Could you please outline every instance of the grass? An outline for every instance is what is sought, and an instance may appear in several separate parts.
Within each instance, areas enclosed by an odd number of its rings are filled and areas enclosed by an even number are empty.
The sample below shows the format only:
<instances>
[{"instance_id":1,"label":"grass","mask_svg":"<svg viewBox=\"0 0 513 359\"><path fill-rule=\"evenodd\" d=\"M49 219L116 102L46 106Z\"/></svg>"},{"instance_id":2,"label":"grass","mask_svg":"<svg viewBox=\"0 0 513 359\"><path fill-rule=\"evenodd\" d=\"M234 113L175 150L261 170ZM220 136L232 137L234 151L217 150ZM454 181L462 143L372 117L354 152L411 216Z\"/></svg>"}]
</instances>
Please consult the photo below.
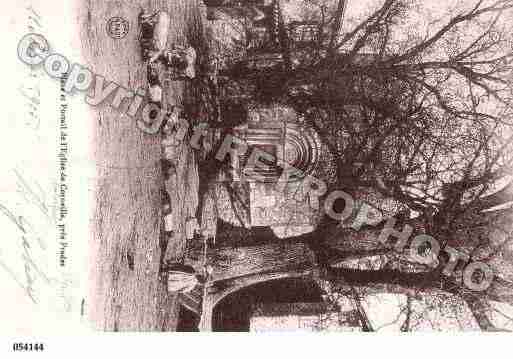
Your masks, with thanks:
<instances>
[{"instance_id":1,"label":"grass","mask_svg":"<svg viewBox=\"0 0 513 359\"><path fill-rule=\"evenodd\" d=\"M116 331L169 331L177 328L178 308L175 297L167 293L165 284L159 276L160 261L162 257L170 259L181 257L185 248L185 218L196 211L196 205L189 194L195 190L190 179L198 176L193 153L184 145L178 153L175 166L177 171L174 182L164 183L159 162L162 152L159 136L145 134L137 129L133 120L123 113L123 107L119 111L105 105L91 109L90 117L95 124L94 148L97 171L95 182L96 206L91 223L91 231L89 259L90 266L89 275L90 292L87 299L88 317L93 327L99 330ZM159 9L170 12L172 21L168 42L184 42L201 21L198 11L199 1L188 0L172 1L139 1L88 0L77 12L85 61L94 72L129 89L146 86L145 67L141 60L137 38L137 16L142 6L150 11ZM163 186L170 192L178 229L163 254L160 240L162 227L161 190ZM122 16L130 22L130 33L124 39L116 40L108 37L105 31L105 24L111 16ZM184 84L172 83L164 90L168 102L179 103L184 101Z\"/></svg>"}]
</instances>

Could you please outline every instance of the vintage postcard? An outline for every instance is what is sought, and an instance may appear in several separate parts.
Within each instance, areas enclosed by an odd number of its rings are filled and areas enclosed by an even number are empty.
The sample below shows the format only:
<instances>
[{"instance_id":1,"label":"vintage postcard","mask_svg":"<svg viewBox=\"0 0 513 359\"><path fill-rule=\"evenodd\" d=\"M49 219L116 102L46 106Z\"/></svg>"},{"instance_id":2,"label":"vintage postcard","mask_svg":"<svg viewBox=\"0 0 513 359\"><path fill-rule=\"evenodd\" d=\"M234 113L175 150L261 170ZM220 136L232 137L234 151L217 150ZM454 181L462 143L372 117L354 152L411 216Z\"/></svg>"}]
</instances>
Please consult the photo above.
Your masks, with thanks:
<instances>
[{"instance_id":1,"label":"vintage postcard","mask_svg":"<svg viewBox=\"0 0 513 359\"><path fill-rule=\"evenodd\" d=\"M71 333L81 335L104 332L338 332L453 332L513 332L513 0L119 0L5 1L2 17L4 84L1 128L0 227L1 334L19 337ZM44 341L12 342L10 351L44 351Z\"/></svg>"}]
</instances>

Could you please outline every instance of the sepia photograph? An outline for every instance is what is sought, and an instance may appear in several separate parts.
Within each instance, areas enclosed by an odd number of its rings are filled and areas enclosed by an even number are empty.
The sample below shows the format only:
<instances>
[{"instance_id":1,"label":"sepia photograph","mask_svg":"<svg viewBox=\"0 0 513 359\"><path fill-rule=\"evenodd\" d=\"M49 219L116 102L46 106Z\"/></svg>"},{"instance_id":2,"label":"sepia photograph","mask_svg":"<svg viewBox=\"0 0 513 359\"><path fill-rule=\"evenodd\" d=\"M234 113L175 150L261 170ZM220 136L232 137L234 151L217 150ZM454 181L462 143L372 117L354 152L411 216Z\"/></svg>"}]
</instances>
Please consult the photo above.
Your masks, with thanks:
<instances>
[{"instance_id":1,"label":"sepia photograph","mask_svg":"<svg viewBox=\"0 0 513 359\"><path fill-rule=\"evenodd\" d=\"M1 333L35 335L51 332L166 332L335 333L343 339L346 332L513 332L513 0L76 0L53 6L35 0L13 5L7 19L9 75L13 82L2 127L5 159L0 191L0 225L7 231L0 249L0 272L6 295L0 315L8 319ZM13 351L43 351L43 342L10 343Z\"/></svg>"},{"instance_id":2,"label":"sepia photograph","mask_svg":"<svg viewBox=\"0 0 513 359\"><path fill-rule=\"evenodd\" d=\"M460 1L448 4L431 1L268 0L206 1L124 2L120 8L113 2L84 2L80 36L89 65L128 89L143 88L146 103L138 131L122 117L127 114L111 106L95 111L97 160L106 165L98 171L91 248L89 318L99 330L268 331L282 330L331 331L472 331L512 330L513 273L511 264L512 137L512 42L510 1ZM121 41L101 30L114 14L138 28Z\"/></svg>"}]
</instances>

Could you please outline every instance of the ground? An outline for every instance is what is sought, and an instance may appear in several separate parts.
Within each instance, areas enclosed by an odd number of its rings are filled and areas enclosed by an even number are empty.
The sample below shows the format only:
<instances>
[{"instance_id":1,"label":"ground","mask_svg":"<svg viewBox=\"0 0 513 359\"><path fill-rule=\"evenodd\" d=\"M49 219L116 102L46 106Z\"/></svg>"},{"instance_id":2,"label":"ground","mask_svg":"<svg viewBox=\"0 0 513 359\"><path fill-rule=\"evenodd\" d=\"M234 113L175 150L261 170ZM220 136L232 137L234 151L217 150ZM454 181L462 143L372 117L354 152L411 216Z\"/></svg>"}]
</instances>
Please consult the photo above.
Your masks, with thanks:
<instances>
[{"instance_id":1,"label":"ground","mask_svg":"<svg viewBox=\"0 0 513 359\"><path fill-rule=\"evenodd\" d=\"M88 316L95 329L111 331L171 331L177 327L178 308L175 297L167 293L164 282L159 276L159 267L163 252L159 240L162 228L161 193L164 183L159 162L162 150L159 136L145 134L138 130L133 119L123 113L125 108L117 111L106 105L91 109L91 115L96 124L94 143L97 168L96 195L96 207L91 225L93 230L90 242L90 292L87 300ZM129 89L134 89L145 86L145 68L140 58L137 36L137 16L141 8L151 11L158 9L168 11L172 19L168 42L184 41L191 22L198 21L200 0L165 1L109 0L90 0L84 2L77 15L81 30L84 57L89 67L96 73ZM188 206L184 191L190 167L190 152L186 150L180 152L182 166L178 170L172 207L179 209ZM122 16L130 22L130 33L124 39L111 39L105 31L106 22L113 16ZM168 246L168 256L180 257L184 246L184 218L178 218L177 232ZM181 102L183 93L181 83L173 83L165 89L168 101Z\"/></svg>"}]
</instances>

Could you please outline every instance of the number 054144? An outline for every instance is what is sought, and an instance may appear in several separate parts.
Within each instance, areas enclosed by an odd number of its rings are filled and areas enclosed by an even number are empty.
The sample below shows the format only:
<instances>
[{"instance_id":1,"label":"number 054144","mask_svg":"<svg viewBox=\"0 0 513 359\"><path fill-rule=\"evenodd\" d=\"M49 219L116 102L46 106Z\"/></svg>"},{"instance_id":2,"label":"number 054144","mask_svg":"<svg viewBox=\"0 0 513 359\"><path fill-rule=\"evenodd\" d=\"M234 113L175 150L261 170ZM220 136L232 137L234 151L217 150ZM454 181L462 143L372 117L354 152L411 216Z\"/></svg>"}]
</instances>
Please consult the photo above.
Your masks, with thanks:
<instances>
[{"instance_id":1,"label":"number 054144","mask_svg":"<svg viewBox=\"0 0 513 359\"><path fill-rule=\"evenodd\" d=\"M13 346L13 351L44 351L44 344L42 343L14 343Z\"/></svg>"}]
</instances>

